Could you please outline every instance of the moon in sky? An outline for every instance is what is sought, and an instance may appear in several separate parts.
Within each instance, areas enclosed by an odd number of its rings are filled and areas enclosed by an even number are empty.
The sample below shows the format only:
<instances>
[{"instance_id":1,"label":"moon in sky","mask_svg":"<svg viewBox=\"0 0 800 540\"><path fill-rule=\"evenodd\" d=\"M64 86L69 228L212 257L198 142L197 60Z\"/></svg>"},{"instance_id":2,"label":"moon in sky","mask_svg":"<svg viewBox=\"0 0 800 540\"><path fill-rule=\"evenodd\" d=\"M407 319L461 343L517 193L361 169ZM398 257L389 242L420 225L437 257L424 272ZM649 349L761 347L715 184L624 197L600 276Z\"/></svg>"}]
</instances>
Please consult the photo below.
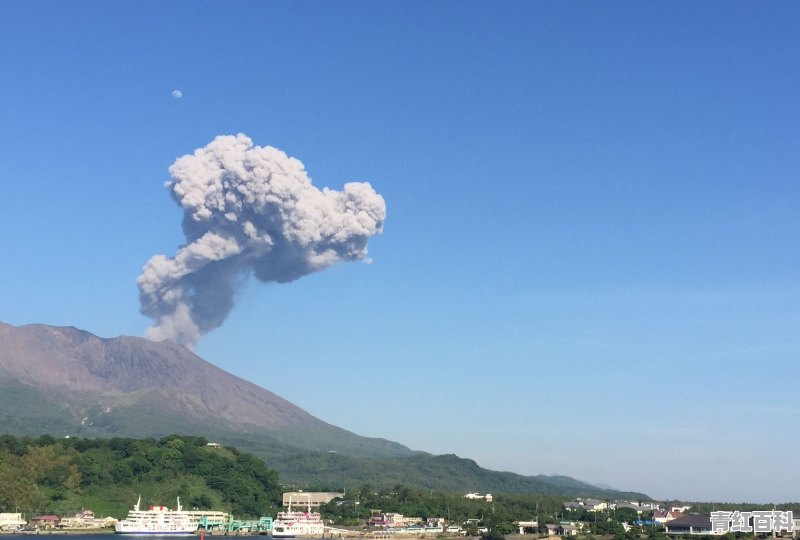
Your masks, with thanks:
<instances>
[{"instance_id":1,"label":"moon in sky","mask_svg":"<svg viewBox=\"0 0 800 540\"><path fill-rule=\"evenodd\" d=\"M182 93L181 91L176 89L171 92L172 97L178 99L182 98Z\"/></svg>"}]
</instances>

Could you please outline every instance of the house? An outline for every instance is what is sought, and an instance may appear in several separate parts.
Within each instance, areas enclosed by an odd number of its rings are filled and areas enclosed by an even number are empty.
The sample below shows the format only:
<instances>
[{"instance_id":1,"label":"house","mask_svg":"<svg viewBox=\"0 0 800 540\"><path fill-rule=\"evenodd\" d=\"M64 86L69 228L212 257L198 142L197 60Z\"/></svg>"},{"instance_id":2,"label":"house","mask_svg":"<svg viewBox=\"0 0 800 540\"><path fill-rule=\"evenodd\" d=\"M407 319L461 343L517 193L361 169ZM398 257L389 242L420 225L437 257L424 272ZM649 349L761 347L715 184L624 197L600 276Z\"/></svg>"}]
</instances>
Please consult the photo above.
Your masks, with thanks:
<instances>
[{"instance_id":1,"label":"house","mask_svg":"<svg viewBox=\"0 0 800 540\"><path fill-rule=\"evenodd\" d=\"M576 536L580 533L580 528L578 525L566 524L560 524L559 529L559 534L562 536Z\"/></svg>"},{"instance_id":2,"label":"house","mask_svg":"<svg viewBox=\"0 0 800 540\"><path fill-rule=\"evenodd\" d=\"M406 517L398 513L384 513L374 510L371 514L368 525L372 527L383 528L400 528L419 523L421 522L421 518L417 517Z\"/></svg>"},{"instance_id":3,"label":"house","mask_svg":"<svg viewBox=\"0 0 800 540\"><path fill-rule=\"evenodd\" d=\"M396 515L400 517L395 517L395 521L396 527L406 527L411 526L422 523L422 518L418 516L403 516L398 514Z\"/></svg>"},{"instance_id":4,"label":"house","mask_svg":"<svg viewBox=\"0 0 800 540\"><path fill-rule=\"evenodd\" d=\"M669 521L665 524L666 530L666 534L670 536L691 535L721 535L720 531L714 532L712 529L710 517L700 514L693 513L684 515L676 519Z\"/></svg>"},{"instance_id":5,"label":"house","mask_svg":"<svg viewBox=\"0 0 800 540\"><path fill-rule=\"evenodd\" d=\"M516 523L518 534L538 534L538 521L521 521Z\"/></svg>"},{"instance_id":6,"label":"house","mask_svg":"<svg viewBox=\"0 0 800 540\"><path fill-rule=\"evenodd\" d=\"M76 529L83 528L94 528L95 516L91 510L83 510L78 512L73 516L62 517L58 525L61 528L72 528Z\"/></svg>"},{"instance_id":7,"label":"house","mask_svg":"<svg viewBox=\"0 0 800 540\"><path fill-rule=\"evenodd\" d=\"M31 518L29 524L32 527L38 529L52 529L58 526L60 519L57 515L39 515Z\"/></svg>"},{"instance_id":8,"label":"house","mask_svg":"<svg viewBox=\"0 0 800 540\"><path fill-rule=\"evenodd\" d=\"M373 527L384 528L389 526L386 513L384 514L377 510L373 510L367 523L368 526Z\"/></svg>"},{"instance_id":9,"label":"house","mask_svg":"<svg viewBox=\"0 0 800 540\"><path fill-rule=\"evenodd\" d=\"M58 528L73 529L91 529L112 528L119 521L114 517L97 518L91 510L82 510L74 515L61 518L58 524Z\"/></svg>"},{"instance_id":10,"label":"house","mask_svg":"<svg viewBox=\"0 0 800 540\"><path fill-rule=\"evenodd\" d=\"M658 525L663 525L670 521L678 518L684 515L680 512L674 512L671 510L655 510L653 514L653 519Z\"/></svg>"},{"instance_id":11,"label":"house","mask_svg":"<svg viewBox=\"0 0 800 540\"><path fill-rule=\"evenodd\" d=\"M545 524L546 534L549 536L554 536L559 534L560 525L556 524Z\"/></svg>"}]
</instances>

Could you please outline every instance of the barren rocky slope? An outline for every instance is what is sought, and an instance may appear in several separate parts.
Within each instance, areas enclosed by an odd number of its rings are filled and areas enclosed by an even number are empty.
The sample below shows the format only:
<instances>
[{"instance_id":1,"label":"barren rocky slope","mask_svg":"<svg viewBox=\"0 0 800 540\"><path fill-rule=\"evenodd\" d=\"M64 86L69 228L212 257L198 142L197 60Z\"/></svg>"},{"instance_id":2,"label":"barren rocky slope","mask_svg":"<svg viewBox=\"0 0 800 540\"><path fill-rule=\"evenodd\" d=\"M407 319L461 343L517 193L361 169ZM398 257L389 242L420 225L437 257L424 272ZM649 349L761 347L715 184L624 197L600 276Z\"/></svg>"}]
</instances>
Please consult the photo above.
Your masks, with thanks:
<instances>
[{"instance_id":1,"label":"barren rocky slope","mask_svg":"<svg viewBox=\"0 0 800 540\"><path fill-rule=\"evenodd\" d=\"M0 322L0 384L17 397L12 403L0 397L4 405L0 418L17 426L13 431L26 431L20 419L35 413L39 418L30 418L32 428L38 424L60 424L65 434L159 436L179 430L214 436L225 434L232 436L266 434L283 444L311 449L347 451L356 455L385 456L412 454L406 447L386 440L362 437L324 422L275 394L212 365L183 347L168 341L156 343L137 337L100 338L88 332L69 327L39 325L13 326ZM31 396L50 402L50 410L32 410L21 405Z\"/></svg>"}]
</instances>

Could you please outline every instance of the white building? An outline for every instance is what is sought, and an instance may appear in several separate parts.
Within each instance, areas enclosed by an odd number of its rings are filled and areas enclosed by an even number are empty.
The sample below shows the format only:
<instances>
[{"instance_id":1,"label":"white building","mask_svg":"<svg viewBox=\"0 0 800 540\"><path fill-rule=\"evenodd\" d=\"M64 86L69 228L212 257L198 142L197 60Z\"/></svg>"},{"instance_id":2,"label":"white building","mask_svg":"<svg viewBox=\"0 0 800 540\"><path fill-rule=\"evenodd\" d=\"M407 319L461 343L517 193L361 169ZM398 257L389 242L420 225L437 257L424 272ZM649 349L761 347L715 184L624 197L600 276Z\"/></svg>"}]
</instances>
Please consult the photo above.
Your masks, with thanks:
<instances>
[{"instance_id":1,"label":"white building","mask_svg":"<svg viewBox=\"0 0 800 540\"><path fill-rule=\"evenodd\" d=\"M69 529L89 529L110 528L114 526L118 520L112 517L97 518L91 510L82 510L73 516L63 517L59 522L59 527Z\"/></svg>"},{"instance_id":2,"label":"white building","mask_svg":"<svg viewBox=\"0 0 800 540\"><path fill-rule=\"evenodd\" d=\"M582 503L585 509L592 512L596 512L606 510L608 507L608 502L602 501L595 499L585 499Z\"/></svg>"},{"instance_id":3,"label":"white building","mask_svg":"<svg viewBox=\"0 0 800 540\"><path fill-rule=\"evenodd\" d=\"M300 492L289 492L283 493L283 506L287 508L291 502L291 506L317 508L324 504L328 503L335 498L343 498L345 493L335 492Z\"/></svg>"},{"instance_id":4,"label":"white building","mask_svg":"<svg viewBox=\"0 0 800 540\"><path fill-rule=\"evenodd\" d=\"M25 526L27 523L22 517L22 513L0 513L0 531L6 531L15 530Z\"/></svg>"},{"instance_id":5,"label":"white building","mask_svg":"<svg viewBox=\"0 0 800 540\"><path fill-rule=\"evenodd\" d=\"M518 534L538 534L538 521L520 521L516 523Z\"/></svg>"}]
</instances>

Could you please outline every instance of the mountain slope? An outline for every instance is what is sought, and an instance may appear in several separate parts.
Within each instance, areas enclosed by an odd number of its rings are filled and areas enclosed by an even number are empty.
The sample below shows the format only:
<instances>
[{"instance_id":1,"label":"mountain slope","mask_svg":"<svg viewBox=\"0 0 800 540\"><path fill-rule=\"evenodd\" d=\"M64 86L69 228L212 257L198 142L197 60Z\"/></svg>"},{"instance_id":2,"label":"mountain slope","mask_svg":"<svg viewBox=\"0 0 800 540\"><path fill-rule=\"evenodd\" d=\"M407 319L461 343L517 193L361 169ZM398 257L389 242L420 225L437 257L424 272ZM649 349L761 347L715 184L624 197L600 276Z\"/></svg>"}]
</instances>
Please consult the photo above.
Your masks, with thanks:
<instances>
[{"instance_id":1,"label":"mountain slope","mask_svg":"<svg viewBox=\"0 0 800 540\"><path fill-rule=\"evenodd\" d=\"M525 476L510 472L491 471L480 467L475 461L450 454L437 456L421 453L403 459L379 458L359 458L333 453L290 455L276 460L272 464L277 470L289 472L294 483L306 486L335 489L345 488L348 492L366 483L375 487L392 488L398 485L405 485L445 492L458 493L470 492L557 495L568 497L631 498L640 500L649 498L641 493L607 490L563 476ZM321 478L326 479L329 483L319 484Z\"/></svg>"},{"instance_id":2,"label":"mountain slope","mask_svg":"<svg viewBox=\"0 0 800 540\"><path fill-rule=\"evenodd\" d=\"M133 337L103 339L76 328L33 325L17 327L0 323L0 433L92 437L159 437L175 433L201 436L257 454L280 473L283 480L299 485L348 489L368 483L376 487L402 484L452 492L469 491L572 495L617 496L618 492L603 490L566 477L531 477L482 469L473 460L415 452L400 444L383 439L363 437L324 422L273 393L217 368L184 348L167 341L156 343Z\"/></svg>"},{"instance_id":3,"label":"mountain slope","mask_svg":"<svg viewBox=\"0 0 800 540\"><path fill-rule=\"evenodd\" d=\"M75 328L32 325L14 327L0 322L0 384L17 399L36 405L30 408L17 407L8 396L1 397L3 416L9 424L16 417L17 433L40 432L34 425L59 427L53 435L104 436L122 434L135 437L158 436L189 429L210 435L227 434L266 436L279 443L314 449L344 451L354 455L373 456L401 456L413 453L405 447L387 440L362 437L322 421L271 392L226 372L170 341L155 343L142 338L126 337L103 339ZM46 411L40 405L50 403ZM21 425L21 417L30 422Z\"/></svg>"}]
</instances>

